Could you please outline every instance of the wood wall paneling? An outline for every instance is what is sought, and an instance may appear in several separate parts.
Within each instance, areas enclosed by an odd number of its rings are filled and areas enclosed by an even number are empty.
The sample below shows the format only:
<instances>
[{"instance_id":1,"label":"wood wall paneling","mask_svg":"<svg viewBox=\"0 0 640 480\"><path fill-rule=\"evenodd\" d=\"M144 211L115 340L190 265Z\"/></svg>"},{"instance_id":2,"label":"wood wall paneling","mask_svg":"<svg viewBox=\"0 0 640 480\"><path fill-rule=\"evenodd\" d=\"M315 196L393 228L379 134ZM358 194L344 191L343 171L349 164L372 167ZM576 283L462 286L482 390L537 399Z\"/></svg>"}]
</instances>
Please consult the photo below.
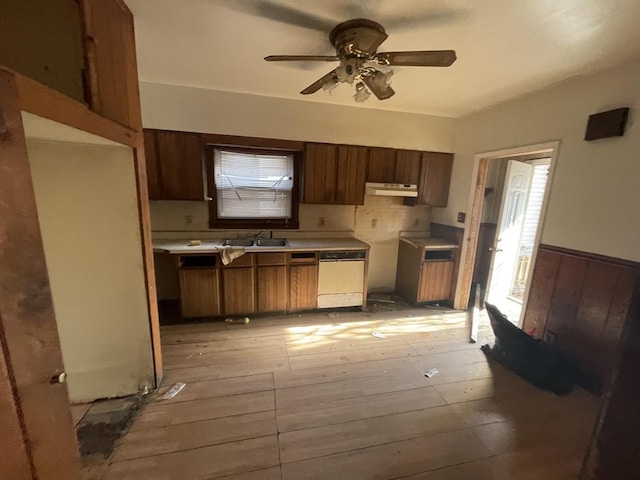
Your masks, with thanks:
<instances>
[{"instance_id":1,"label":"wood wall paneling","mask_svg":"<svg viewBox=\"0 0 640 480\"><path fill-rule=\"evenodd\" d=\"M67 479L80 479L77 444L69 407L69 398L66 384L51 384L51 377L64 370L36 205L16 83L12 74L0 70L0 155L3 173L0 177L0 217L2 221L2 233L0 241L0 332L5 363L12 378L14 398L19 398L23 433L31 460L33 476L44 479L60 477L61 471ZM18 445L24 440L6 438L2 442L8 445ZM25 478L16 473L6 478ZM3 431L1 436L6 437L8 432ZM17 468L24 464L18 461Z\"/></svg>"},{"instance_id":2,"label":"wood wall paneling","mask_svg":"<svg viewBox=\"0 0 640 480\"><path fill-rule=\"evenodd\" d=\"M553 343L573 360L578 369L580 383L589 390L598 394L603 392L611 377L621 347L620 340L624 324L628 321L634 292L638 284L640 266L634 263L597 255L549 246L541 244L533 273L531 290L525 314L524 331L536 330L536 335Z\"/></svg>"},{"instance_id":3,"label":"wood wall paneling","mask_svg":"<svg viewBox=\"0 0 640 480\"><path fill-rule=\"evenodd\" d=\"M124 3L119 0L82 0L85 13L86 30L85 28L87 54L90 71L91 108L104 116L124 125L137 128L141 126L135 51L135 43L133 27L133 16Z\"/></svg>"},{"instance_id":4,"label":"wood wall paneling","mask_svg":"<svg viewBox=\"0 0 640 480\"><path fill-rule=\"evenodd\" d=\"M349 146L338 146L338 152L335 203L352 205L364 203L364 198L368 151L367 147Z\"/></svg>"}]
</instances>

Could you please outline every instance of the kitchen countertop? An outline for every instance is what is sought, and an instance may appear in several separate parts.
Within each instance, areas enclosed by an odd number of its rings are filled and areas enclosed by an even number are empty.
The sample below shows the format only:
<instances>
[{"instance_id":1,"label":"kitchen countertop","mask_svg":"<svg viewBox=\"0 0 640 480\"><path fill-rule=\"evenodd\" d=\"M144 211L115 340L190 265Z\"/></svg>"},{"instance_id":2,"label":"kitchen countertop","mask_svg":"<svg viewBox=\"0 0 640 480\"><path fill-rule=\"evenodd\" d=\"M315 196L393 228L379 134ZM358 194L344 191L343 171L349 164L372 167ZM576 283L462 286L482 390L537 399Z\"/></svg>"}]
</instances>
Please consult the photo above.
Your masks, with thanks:
<instances>
[{"instance_id":1,"label":"kitchen countertop","mask_svg":"<svg viewBox=\"0 0 640 480\"><path fill-rule=\"evenodd\" d=\"M417 248L421 248L427 250L439 250L456 249L461 247L457 243L437 238L431 237L404 237L400 239L412 245Z\"/></svg>"},{"instance_id":2,"label":"kitchen countertop","mask_svg":"<svg viewBox=\"0 0 640 480\"><path fill-rule=\"evenodd\" d=\"M355 250L368 249L369 245L355 238L288 238L286 246L260 246L242 247L248 252L318 251ZM216 253L225 248L220 245L222 239L211 239L203 240L201 245L193 246L189 246L189 240L197 240L197 237L192 239L174 240L157 240L153 241L154 252L158 253L181 254L196 254Z\"/></svg>"}]
</instances>

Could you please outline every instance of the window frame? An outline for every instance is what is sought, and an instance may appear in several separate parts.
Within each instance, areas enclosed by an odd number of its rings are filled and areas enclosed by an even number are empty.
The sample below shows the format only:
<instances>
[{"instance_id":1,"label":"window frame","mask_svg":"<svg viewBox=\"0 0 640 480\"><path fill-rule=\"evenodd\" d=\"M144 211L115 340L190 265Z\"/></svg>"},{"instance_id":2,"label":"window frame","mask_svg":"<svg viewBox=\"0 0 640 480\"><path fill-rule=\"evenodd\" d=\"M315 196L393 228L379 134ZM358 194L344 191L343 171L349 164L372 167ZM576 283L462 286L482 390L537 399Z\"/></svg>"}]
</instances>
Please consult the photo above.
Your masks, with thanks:
<instances>
[{"instance_id":1,"label":"window frame","mask_svg":"<svg viewBox=\"0 0 640 480\"><path fill-rule=\"evenodd\" d=\"M255 147L251 146L210 144L205 145L205 158L207 174L207 182L209 210L209 228L240 229L261 229L265 230L282 229L299 229L299 210L301 186L301 172L302 152L297 150ZM217 207L217 192L214 173L214 157L216 149L240 153L272 155L288 154L293 156L293 186L291 194L291 219L268 219L264 218L222 219L218 218Z\"/></svg>"}]
</instances>

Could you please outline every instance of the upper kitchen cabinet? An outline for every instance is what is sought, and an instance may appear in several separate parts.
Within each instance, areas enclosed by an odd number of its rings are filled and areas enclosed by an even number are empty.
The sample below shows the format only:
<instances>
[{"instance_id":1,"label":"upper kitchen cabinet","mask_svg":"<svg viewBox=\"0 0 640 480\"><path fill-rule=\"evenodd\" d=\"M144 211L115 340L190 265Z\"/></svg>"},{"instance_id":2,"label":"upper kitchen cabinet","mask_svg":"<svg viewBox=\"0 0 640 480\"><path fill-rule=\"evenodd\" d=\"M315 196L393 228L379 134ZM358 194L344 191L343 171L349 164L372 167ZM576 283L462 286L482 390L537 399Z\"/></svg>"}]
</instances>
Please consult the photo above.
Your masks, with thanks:
<instances>
[{"instance_id":1,"label":"upper kitchen cabinet","mask_svg":"<svg viewBox=\"0 0 640 480\"><path fill-rule=\"evenodd\" d=\"M399 150L387 148L371 148L369 154L367 178L367 182L388 183L417 184L419 180L422 157L423 153L418 151L403 150Z\"/></svg>"},{"instance_id":2,"label":"upper kitchen cabinet","mask_svg":"<svg viewBox=\"0 0 640 480\"><path fill-rule=\"evenodd\" d=\"M133 17L123 0L81 0L85 17L85 37L88 78L89 99L92 110L123 125L137 129L141 127L141 117L139 101L137 69L133 21Z\"/></svg>"},{"instance_id":3,"label":"upper kitchen cabinet","mask_svg":"<svg viewBox=\"0 0 640 480\"><path fill-rule=\"evenodd\" d=\"M204 146L201 134L145 129L144 134L149 196L151 200L203 200L205 197L203 161L204 155Z\"/></svg>"},{"instance_id":4,"label":"upper kitchen cabinet","mask_svg":"<svg viewBox=\"0 0 640 480\"><path fill-rule=\"evenodd\" d=\"M422 160L422 165L420 174L418 198L418 204L436 207L443 207L447 206L451 178L453 159L453 154L445 153L425 152L424 156Z\"/></svg>"},{"instance_id":5,"label":"upper kitchen cabinet","mask_svg":"<svg viewBox=\"0 0 640 480\"><path fill-rule=\"evenodd\" d=\"M326 144L316 144L308 143L305 147L304 172L304 203L329 204L364 204L364 198L367 163L368 148L356 146L341 146Z\"/></svg>"}]
</instances>

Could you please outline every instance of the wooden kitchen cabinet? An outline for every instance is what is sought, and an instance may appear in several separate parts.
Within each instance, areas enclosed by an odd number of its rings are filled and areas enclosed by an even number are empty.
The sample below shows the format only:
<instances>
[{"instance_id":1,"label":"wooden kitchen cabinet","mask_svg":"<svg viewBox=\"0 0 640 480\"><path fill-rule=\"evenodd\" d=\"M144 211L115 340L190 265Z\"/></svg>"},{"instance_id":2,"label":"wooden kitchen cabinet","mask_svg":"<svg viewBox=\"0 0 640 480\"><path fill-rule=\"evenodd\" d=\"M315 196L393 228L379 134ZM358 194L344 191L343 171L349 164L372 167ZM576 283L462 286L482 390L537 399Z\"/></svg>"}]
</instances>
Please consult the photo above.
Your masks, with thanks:
<instances>
[{"instance_id":1,"label":"wooden kitchen cabinet","mask_svg":"<svg viewBox=\"0 0 640 480\"><path fill-rule=\"evenodd\" d=\"M318 282L318 268L317 264L291 264L289 267L289 311L309 310L317 308Z\"/></svg>"},{"instance_id":2,"label":"wooden kitchen cabinet","mask_svg":"<svg viewBox=\"0 0 640 480\"><path fill-rule=\"evenodd\" d=\"M245 314L253 313L256 311L255 292L255 269L252 267L226 268L222 269L223 277L223 295L224 315Z\"/></svg>"},{"instance_id":3,"label":"wooden kitchen cabinet","mask_svg":"<svg viewBox=\"0 0 640 480\"><path fill-rule=\"evenodd\" d=\"M364 204L364 198L368 151L367 147L351 146L340 146L328 144L314 144L310 143L305 145L304 172L304 203L329 204Z\"/></svg>"},{"instance_id":4,"label":"wooden kitchen cabinet","mask_svg":"<svg viewBox=\"0 0 640 480\"><path fill-rule=\"evenodd\" d=\"M369 148L369 155L368 166L366 182L385 183L395 183L396 154L396 150L389 148Z\"/></svg>"},{"instance_id":5,"label":"wooden kitchen cabinet","mask_svg":"<svg viewBox=\"0 0 640 480\"><path fill-rule=\"evenodd\" d=\"M257 267L256 279L257 301L257 312L263 312L286 311L288 303L286 253L284 252L271 252L267 253L258 253L255 255Z\"/></svg>"},{"instance_id":6,"label":"wooden kitchen cabinet","mask_svg":"<svg viewBox=\"0 0 640 480\"><path fill-rule=\"evenodd\" d=\"M417 303L430 301L449 300L451 296L455 259L453 251L458 247L451 245L446 245L439 250L402 240L399 243L396 279L396 292L410 303Z\"/></svg>"},{"instance_id":7,"label":"wooden kitchen cabinet","mask_svg":"<svg viewBox=\"0 0 640 480\"><path fill-rule=\"evenodd\" d=\"M181 310L183 318L218 316L222 314L220 302L220 278L218 269L195 269L183 269L179 270L179 277L181 297Z\"/></svg>"},{"instance_id":8,"label":"wooden kitchen cabinet","mask_svg":"<svg viewBox=\"0 0 640 480\"><path fill-rule=\"evenodd\" d=\"M418 205L427 205L435 207L444 207L447 205L451 178L453 159L453 154L445 153L425 152L422 162L420 177L418 184L418 196L417 201Z\"/></svg>"},{"instance_id":9,"label":"wooden kitchen cabinet","mask_svg":"<svg viewBox=\"0 0 640 480\"><path fill-rule=\"evenodd\" d=\"M204 200L205 194L203 166L204 156L204 145L201 134L191 133L144 129L144 135L148 185L150 199L157 200Z\"/></svg>"},{"instance_id":10,"label":"wooden kitchen cabinet","mask_svg":"<svg viewBox=\"0 0 640 480\"><path fill-rule=\"evenodd\" d=\"M424 152L405 150L396 150L396 158L395 173L393 183L410 184L418 184L420 178L421 160Z\"/></svg>"},{"instance_id":11,"label":"wooden kitchen cabinet","mask_svg":"<svg viewBox=\"0 0 640 480\"><path fill-rule=\"evenodd\" d=\"M452 260L430 261L423 262L421 267L417 301L421 302L443 300L447 300L450 295L454 261Z\"/></svg>"}]
</instances>

